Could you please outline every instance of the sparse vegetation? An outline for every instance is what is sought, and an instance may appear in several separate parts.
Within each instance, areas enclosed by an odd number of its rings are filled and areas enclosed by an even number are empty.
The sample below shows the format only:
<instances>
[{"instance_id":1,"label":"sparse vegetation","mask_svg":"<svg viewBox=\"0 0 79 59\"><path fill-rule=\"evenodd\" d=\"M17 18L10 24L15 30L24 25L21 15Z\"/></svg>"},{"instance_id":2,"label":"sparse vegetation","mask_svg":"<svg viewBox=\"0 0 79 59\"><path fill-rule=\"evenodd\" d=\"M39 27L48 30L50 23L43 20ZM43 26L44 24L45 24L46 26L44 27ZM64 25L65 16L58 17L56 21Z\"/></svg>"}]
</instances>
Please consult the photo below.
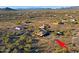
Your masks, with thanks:
<instances>
[{"instance_id":1,"label":"sparse vegetation","mask_svg":"<svg viewBox=\"0 0 79 59\"><path fill-rule=\"evenodd\" d=\"M12 11L0 10L0 52L3 53L44 53L42 52L47 53L45 52L50 53L63 53L67 52L65 53L79 52L79 43L78 45L79 37L79 15L78 17L79 11L77 10L21 10L23 11L18 10ZM65 50L67 49L61 47L57 44L56 44L54 40L57 39L58 39L62 41L67 44L68 48L68 50ZM20 27L23 29L16 29L16 27L20 28ZM51 42L51 44L47 43L50 42Z\"/></svg>"}]
</instances>

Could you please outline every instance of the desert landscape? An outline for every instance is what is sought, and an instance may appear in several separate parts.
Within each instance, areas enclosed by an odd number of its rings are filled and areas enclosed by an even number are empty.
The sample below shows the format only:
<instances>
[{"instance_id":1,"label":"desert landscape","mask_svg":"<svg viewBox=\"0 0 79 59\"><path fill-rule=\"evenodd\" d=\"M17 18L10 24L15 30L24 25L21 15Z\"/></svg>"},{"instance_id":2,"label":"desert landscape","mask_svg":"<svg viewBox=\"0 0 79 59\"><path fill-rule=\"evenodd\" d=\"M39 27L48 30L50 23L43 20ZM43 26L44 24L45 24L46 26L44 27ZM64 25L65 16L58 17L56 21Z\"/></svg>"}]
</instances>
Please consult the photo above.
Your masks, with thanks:
<instances>
[{"instance_id":1,"label":"desert landscape","mask_svg":"<svg viewBox=\"0 0 79 59\"><path fill-rule=\"evenodd\" d=\"M1 9L0 10L0 53L78 53L79 51L79 7L77 6L75 7L66 8L56 9L49 9L51 8L42 9L44 8L40 9L32 9L16 10L8 7Z\"/></svg>"}]
</instances>

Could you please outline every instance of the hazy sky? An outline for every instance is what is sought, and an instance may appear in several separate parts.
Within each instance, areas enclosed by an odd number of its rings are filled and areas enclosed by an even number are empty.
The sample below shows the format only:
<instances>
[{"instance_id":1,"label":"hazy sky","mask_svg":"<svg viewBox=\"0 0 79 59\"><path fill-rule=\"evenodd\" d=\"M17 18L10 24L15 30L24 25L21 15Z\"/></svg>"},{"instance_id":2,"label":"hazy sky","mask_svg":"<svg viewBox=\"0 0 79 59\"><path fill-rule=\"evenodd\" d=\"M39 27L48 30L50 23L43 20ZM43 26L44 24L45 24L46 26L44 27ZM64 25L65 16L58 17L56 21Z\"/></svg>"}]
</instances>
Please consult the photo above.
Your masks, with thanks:
<instances>
[{"instance_id":1,"label":"hazy sky","mask_svg":"<svg viewBox=\"0 0 79 59\"><path fill-rule=\"evenodd\" d=\"M16 9L17 8L52 8L53 9L58 8L62 8L67 7L69 6L0 6L0 8L3 8L8 7Z\"/></svg>"},{"instance_id":2,"label":"hazy sky","mask_svg":"<svg viewBox=\"0 0 79 59\"><path fill-rule=\"evenodd\" d=\"M16 6L14 5L19 6L79 6L79 0L0 0L0 6Z\"/></svg>"}]
</instances>

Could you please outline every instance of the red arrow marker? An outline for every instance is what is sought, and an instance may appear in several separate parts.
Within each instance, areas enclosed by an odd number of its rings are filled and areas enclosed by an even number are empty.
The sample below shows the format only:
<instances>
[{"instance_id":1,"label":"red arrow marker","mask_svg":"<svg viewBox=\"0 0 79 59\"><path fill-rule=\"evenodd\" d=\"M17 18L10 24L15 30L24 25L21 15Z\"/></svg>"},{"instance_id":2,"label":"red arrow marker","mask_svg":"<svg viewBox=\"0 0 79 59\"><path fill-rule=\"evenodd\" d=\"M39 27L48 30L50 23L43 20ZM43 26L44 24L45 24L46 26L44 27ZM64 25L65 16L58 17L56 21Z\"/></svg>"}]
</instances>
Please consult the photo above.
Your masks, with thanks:
<instances>
[{"instance_id":1,"label":"red arrow marker","mask_svg":"<svg viewBox=\"0 0 79 59\"><path fill-rule=\"evenodd\" d=\"M69 49L68 48L65 43L57 39L54 41L61 46L63 48Z\"/></svg>"}]
</instances>

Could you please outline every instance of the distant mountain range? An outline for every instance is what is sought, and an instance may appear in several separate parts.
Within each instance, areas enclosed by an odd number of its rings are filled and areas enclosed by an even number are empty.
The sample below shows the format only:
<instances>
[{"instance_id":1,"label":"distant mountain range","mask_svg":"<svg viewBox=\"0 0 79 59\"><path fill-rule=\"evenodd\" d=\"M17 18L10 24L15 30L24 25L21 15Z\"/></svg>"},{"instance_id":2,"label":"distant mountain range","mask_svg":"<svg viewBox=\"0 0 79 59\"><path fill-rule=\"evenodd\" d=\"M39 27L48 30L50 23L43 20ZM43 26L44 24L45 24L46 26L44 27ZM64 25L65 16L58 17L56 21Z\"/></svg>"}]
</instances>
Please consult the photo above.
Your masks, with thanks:
<instances>
[{"instance_id":1,"label":"distant mountain range","mask_svg":"<svg viewBox=\"0 0 79 59\"><path fill-rule=\"evenodd\" d=\"M63 8L59 8L59 10L79 10L79 6L70 6L72 7Z\"/></svg>"},{"instance_id":2,"label":"distant mountain range","mask_svg":"<svg viewBox=\"0 0 79 59\"><path fill-rule=\"evenodd\" d=\"M8 7L4 7L6 8L0 8L0 10L12 11L17 10L54 10L51 8L38 8L40 7L36 8L18 8L16 9ZM78 10L79 8L79 6L72 6L72 7L60 8L56 8L56 10Z\"/></svg>"},{"instance_id":3,"label":"distant mountain range","mask_svg":"<svg viewBox=\"0 0 79 59\"><path fill-rule=\"evenodd\" d=\"M11 10L15 10L15 9L7 7L3 8L0 8L0 10L10 11Z\"/></svg>"},{"instance_id":4,"label":"distant mountain range","mask_svg":"<svg viewBox=\"0 0 79 59\"><path fill-rule=\"evenodd\" d=\"M15 9L13 8L8 7L4 8L0 8L0 10L12 11L13 10L52 10L52 8L19 8Z\"/></svg>"}]
</instances>

